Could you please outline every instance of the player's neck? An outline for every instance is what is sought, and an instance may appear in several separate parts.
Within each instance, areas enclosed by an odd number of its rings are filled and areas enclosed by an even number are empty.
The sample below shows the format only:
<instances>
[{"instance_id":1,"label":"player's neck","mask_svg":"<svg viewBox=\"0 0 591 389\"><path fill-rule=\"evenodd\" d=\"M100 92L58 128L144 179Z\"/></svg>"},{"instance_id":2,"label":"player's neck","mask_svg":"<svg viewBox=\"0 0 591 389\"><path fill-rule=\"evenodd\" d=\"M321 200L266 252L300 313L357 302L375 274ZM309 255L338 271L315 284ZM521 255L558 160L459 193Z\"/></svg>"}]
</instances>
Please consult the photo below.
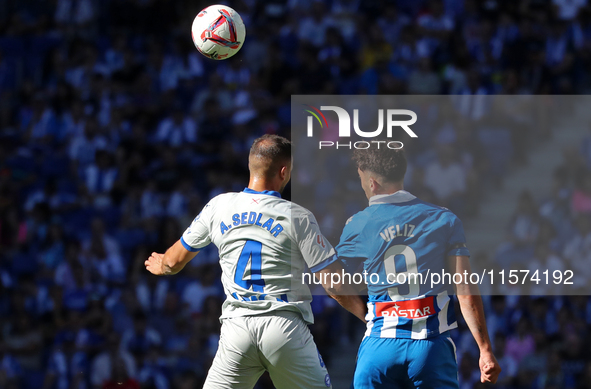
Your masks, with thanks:
<instances>
[{"instance_id":1,"label":"player's neck","mask_svg":"<svg viewBox=\"0 0 591 389\"><path fill-rule=\"evenodd\" d=\"M402 184L390 184L388 185L383 185L376 188L371 192L372 196L381 195L388 195L393 194L399 191L399 190L403 190L404 188Z\"/></svg>"},{"instance_id":2,"label":"player's neck","mask_svg":"<svg viewBox=\"0 0 591 389\"><path fill-rule=\"evenodd\" d=\"M280 187L281 185L274 182L276 180L269 180L259 177L251 177L248 186L248 188L258 192L267 191L274 191L279 192L281 188Z\"/></svg>"}]
</instances>

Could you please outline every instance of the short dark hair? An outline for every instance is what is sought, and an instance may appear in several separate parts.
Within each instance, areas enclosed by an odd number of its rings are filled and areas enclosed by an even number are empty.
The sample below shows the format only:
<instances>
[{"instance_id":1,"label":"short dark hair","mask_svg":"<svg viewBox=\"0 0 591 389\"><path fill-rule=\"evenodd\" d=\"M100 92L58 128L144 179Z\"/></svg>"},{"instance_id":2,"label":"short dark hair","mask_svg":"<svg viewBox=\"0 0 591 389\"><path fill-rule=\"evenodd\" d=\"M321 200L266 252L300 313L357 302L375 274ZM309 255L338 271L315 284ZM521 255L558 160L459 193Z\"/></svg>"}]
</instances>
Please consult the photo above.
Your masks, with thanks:
<instances>
[{"instance_id":1,"label":"short dark hair","mask_svg":"<svg viewBox=\"0 0 591 389\"><path fill-rule=\"evenodd\" d=\"M282 165L287 164L291 162L291 142L286 138L276 135L267 134L255 139L251 147L249 155L249 167L252 173L257 173L269 178L275 174L279 170Z\"/></svg>"},{"instance_id":2,"label":"short dark hair","mask_svg":"<svg viewBox=\"0 0 591 389\"><path fill-rule=\"evenodd\" d=\"M356 163L358 168L362 171L370 171L383 177L386 181L391 183L403 181L407 168L407 162L404 150L402 148L398 149L391 149L382 143L379 148L355 149L353 159Z\"/></svg>"}]
</instances>

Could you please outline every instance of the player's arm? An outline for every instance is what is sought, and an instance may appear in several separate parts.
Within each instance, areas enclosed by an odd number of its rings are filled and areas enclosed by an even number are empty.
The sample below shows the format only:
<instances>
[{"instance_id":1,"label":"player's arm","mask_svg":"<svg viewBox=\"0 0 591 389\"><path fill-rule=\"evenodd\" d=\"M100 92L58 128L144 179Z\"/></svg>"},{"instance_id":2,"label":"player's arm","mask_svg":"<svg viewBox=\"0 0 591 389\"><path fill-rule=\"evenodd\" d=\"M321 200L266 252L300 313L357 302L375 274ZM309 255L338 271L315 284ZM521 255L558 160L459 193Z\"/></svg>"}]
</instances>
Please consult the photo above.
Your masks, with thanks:
<instances>
[{"instance_id":1,"label":"player's arm","mask_svg":"<svg viewBox=\"0 0 591 389\"><path fill-rule=\"evenodd\" d=\"M344 274L344 269L340 261L335 261L313 274L320 282L329 296L336 300L340 305L365 323L365 317L367 313L367 306L366 304L357 293L357 290L352 285L341 282ZM333 280L338 280L338 283L334 283ZM331 276L335 274L334 278Z\"/></svg>"},{"instance_id":2,"label":"player's arm","mask_svg":"<svg viewBox=\"0 0 591 389\"><path fill-rule=\"evenodd\" d=\"M176 274L182 270L188 262L189 262L197 255L199 251L190 251L185 248L180 239L163 254L153 252L150 257L145 262L146 269L155 275L172 275Z\"/></svg>"},{"instance_id":3,"label":"player's arm","mask_svg":"<svg viewBox=\"0 0 591 389\"><path fill-rule=\"evenodd\" d=\"M211 242L210 237L210 222L213 215L213 205L215 198L208 203L185 231L180 239L167 250L164 254L154 253L144 262L147 270L156 275L172 275L181 271L189 261L190 261L196 256L200 249L206 246Z\"/></svg>"},{"instance_id":4,"label":"player's arm","mask_svg":"<svg viewBox=\"0 0 591 389\"><path fill-rule=\"evenodd\" d=\"M329 296L333 298L342 306L361 320L365 322L364 318L368 308L358 295L355 289L349 284L341 283L343 277L344 269L337 256L333 247L327 239L322 235L317 222L313 215L305 209L303 213L296 213L294 220L294 229L296 232L296 239L302 255L314 276L320 279L320 282Z\"/></svg>"},{"instance_id":5,"label":"player's arm","mask_svg":"<svg viewBox=\"0 0 591 389\"><path fill-rule=\"evenodd\" d=\"M499 364L495 358L487 328L482 300L480 296L478 286L467 283L454 285L462 314L480 350L480 356L479 363L481 374L481 382L486 382L495 383L501 371ZM471 268L468 256L459 255L449 257L450 262L455 273L466 274L471 274Z\"/></svg>"}]
</instances>

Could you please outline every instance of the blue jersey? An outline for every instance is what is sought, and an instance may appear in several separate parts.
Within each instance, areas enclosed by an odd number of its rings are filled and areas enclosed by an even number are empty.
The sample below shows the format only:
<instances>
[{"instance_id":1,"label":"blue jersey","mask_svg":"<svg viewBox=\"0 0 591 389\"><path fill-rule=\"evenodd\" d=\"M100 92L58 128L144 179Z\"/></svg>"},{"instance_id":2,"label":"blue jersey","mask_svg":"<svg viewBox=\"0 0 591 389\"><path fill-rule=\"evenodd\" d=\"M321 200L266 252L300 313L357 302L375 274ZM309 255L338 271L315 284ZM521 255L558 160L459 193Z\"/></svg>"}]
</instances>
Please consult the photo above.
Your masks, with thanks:
<instances>
[{"instance_id":1,"label":"blue jersey","mask_svg":"<svg viewBox=\"0 0 591 389\"><path fill-rule=\"evenodd\" d=\"M431 274L436 271L440 276L443 270L450 272L446 265L448 256L469 255L461 222L457 216L447 209L424 202L407 192L402 190L393 194L372 196L369 207L353 216L345 226L336 253L349 272L363 272L367 280L369 297L366 336L386 338L401 338L424 339L439 335L457 326L453 306L449 303L453 290L449 282L431 286Z\"/></svg>"}]
</instances>

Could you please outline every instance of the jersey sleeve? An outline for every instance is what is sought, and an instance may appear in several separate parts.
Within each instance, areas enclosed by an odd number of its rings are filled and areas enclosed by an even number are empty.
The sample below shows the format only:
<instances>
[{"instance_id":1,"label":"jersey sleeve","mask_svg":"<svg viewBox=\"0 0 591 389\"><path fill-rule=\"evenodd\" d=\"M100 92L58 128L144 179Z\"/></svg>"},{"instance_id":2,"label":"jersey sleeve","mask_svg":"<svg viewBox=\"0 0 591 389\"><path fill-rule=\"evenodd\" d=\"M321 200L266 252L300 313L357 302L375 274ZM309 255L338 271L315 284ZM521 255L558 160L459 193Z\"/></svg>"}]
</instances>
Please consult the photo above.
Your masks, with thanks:
<instances>
[{"instance_id":1,"label":"jersey sleeve","mask_svg":"<svg viewBox=\"0 0 591 389\"><path fill-rule=\"evenodd\" d=\"M360 265L364 260L367 255L363 256L359 251L359 246L358 242L359 234L363 227L358 225L357 217L353 216L347 222L343 230L339 243L336 248L338 258L343 264L343 266L349 273L357 271Z\"/></svg>"},{"instance_id":2,"label":"jersey sleeve","mask_svg":"<svg viewBox=\"0 0 591 389\"><path fill-rule=\"evenodd\" d=\"M470 256L470 253L467 247L466 242L462 221L456 216L454 214L451 221L451 232L450 237L447 243L446 256Z\"/></svg>"},{"instance_id":3,"label":"jersey sleeve","mask_svg":"<svg viewBox=\"0 0 591 389\"><path fill-rule=\"evenodd\" d=\"M318 272L337 260L334 248L322 234L315 218L309 211L297 211L298 215L295 215L294 220L295 238L299 249L307 265L313 273Z\"/></svg>"},{"instance_id":4,"label":"jersey sleeve","mask_svg":"<svg viewBox=\"0 0 591 389\"><path fill-rule=\"evenodd\" d=\"M211 230L213 211L213 199L204 207L199 215L195 218L191 224L185 231L180 239L182 244L188 251L195 252L208 245L211 243Z\"/></svg>"}]
</instances>

